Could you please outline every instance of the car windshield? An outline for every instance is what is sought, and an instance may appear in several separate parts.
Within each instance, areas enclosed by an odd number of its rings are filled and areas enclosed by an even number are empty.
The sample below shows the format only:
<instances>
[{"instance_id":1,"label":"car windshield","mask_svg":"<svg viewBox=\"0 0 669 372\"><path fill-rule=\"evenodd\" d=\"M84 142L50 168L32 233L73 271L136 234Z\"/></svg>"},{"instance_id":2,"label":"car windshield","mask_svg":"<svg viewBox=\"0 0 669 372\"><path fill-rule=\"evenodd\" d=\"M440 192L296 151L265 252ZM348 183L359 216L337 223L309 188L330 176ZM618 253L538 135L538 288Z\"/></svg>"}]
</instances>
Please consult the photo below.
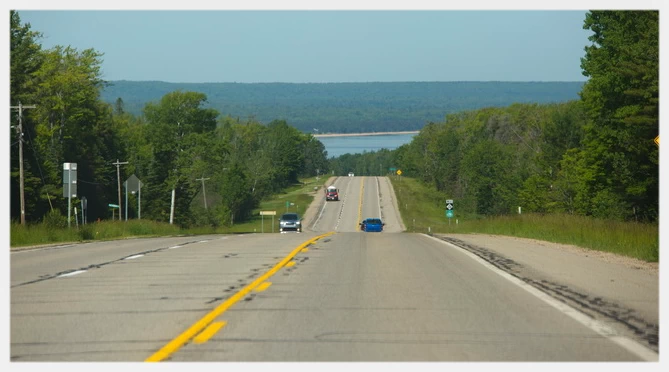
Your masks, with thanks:
<instances>
[{"instance_id":1,"label":"car windshield","mask_svg":"<svg viewBox=\"0 0 669 372\"><path fill-rule=\"evenodd\" d=\"M298 220L298 215L294 213L290 213L282 215L281 219L283 220L287 220L292 221Z\"/></svg>"},{"instance_id":2,"label":"car windshield","mask_svg":"<svg viewBox=\"0 0 669 372\"><path fill-rule=\"evenodd\" d=\"M368 219L367 222L369 224L380 224L382 223L380 219Z\"/></svg>"}]
</instances>

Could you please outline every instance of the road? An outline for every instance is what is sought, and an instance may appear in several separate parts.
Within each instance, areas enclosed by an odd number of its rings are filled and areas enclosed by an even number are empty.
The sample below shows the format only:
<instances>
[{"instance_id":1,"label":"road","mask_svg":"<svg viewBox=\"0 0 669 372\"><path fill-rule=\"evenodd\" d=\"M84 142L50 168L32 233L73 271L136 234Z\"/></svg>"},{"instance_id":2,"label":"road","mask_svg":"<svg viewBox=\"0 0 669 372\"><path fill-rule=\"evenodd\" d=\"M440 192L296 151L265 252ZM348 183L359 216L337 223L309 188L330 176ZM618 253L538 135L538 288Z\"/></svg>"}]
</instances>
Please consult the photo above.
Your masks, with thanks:
<instances>
[{"instance_id":1,"label":"road","mask_svg":"<svg viewBox=\"0 0 669 372\"><path fill-rule=\"evenodd\" d=\"M387 179L374 177L339 177L333 182L340 190L340 202L316 201L304 233L198 236L92 243L11 253L10 361L33 361L585 361L624 361L657 360L657 352L630 336L555 299L455 245L427 235L402 233L402 225L396 211L393 192ZM383 233L358 232L358 220L367 217L377 217L380 213L387 225Z\"/></svg>"}]
</instances>

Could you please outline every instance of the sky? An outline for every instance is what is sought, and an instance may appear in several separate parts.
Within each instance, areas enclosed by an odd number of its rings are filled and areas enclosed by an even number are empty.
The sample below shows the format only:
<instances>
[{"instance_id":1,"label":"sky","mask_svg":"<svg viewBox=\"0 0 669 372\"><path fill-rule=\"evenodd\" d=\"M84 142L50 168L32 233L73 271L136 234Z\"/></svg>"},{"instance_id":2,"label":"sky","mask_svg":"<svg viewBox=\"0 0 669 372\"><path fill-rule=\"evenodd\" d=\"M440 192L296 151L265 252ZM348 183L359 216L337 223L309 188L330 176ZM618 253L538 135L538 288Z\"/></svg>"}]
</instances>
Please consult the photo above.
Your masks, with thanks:
<instances>
[{"instance_id":1,"label":"sky","mask_svg":"<svg viewBox=\"0 0 669 372\"><path fill-rule=\"evenodd\" d=\"M198 83L205 82L289 82L293 83L407 81L586 81L579 64L591 32L582 28L586 10L474 10L363 10L307 11L291 10L249 11L227 10L132 10L128 11L40 10L25 10L17 6L22 23L30 23L33 30L43 33L42 48L68 45L80 50L91 48L104 54L102 64L103 80L118 80L184 82Z\"/></svg>"}]
</instances>

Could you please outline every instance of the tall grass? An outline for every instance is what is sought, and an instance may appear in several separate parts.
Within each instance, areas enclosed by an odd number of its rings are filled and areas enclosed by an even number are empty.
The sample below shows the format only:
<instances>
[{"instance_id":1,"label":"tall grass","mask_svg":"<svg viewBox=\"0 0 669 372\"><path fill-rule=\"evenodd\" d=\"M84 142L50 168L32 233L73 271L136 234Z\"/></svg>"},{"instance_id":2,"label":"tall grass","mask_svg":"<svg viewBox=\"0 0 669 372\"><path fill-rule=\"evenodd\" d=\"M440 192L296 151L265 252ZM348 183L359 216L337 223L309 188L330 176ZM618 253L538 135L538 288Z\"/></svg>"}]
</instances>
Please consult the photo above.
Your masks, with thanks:
<instances>
[{"instance_id":1,"label":"tall grass","mask_svg":"<svg viewBox=\"0 0 669 372\"><path fill-rule=\"evenodd\" d=\"M107 221L95 222L80 226L73 225L69 228L54 227L47 224L36 224L23 226L17 223L12 223L10 229L10 245L14 247L29 246L56 243L76 242L94 240L105 240L139 236L150 236L173 235L183 233L177 226L148 220L130 220L126 221Z\"/></svg>"},{"instance_id":2,"label":"tall grass","mask_svg":"<svg viewBox=\"0 0 669 372\"><path fill-rule=\"evenodd\" d=\"M90 223L83 226L77 226L72 224L70 228L63 227L62 223L43 223L24 226L17 223L12 223L10 229L10 247L21 247L47 244L116 239L141 236L191 235L221 233L246 233L261 232L263 228L263 221L258 213L262 210L273 210L277 213L274 219L274 232L278 232L278 222L280 215L288 211L303 214L314 199L314 188L322 186L322 178L319 182L314 178L305 179L300 183L287 188L284 192L275 196L269 200L262 202L260 208L253 211L253 216L250 220L230 226L212 227L194 227L186 229L182 229L175 225L147 220L105 221ZM272 232L272 216L264 216L264 232Z\"/></svg>"},{"instance_id":3,"label":"tall grass","mask_svg":"<svg viewBox=\"0 0 669 372\"><path fill-rule=\"evenodd\" d=\"M402 177L401 184L398 178L392 177L393 186L397 194L401 215L408 231L442 233L484 233L529 238L574 245L586 248L628 256L651 262L659 262L659 226L656 222L651 224L597 219L584 216L564 214L519 214L485 218L480 216L463 214L458 211L457 199L455 202L455 215L449 222L445 215L445 196L434 189L425 186L413 179Z\"/></svg>"}]
</instances>

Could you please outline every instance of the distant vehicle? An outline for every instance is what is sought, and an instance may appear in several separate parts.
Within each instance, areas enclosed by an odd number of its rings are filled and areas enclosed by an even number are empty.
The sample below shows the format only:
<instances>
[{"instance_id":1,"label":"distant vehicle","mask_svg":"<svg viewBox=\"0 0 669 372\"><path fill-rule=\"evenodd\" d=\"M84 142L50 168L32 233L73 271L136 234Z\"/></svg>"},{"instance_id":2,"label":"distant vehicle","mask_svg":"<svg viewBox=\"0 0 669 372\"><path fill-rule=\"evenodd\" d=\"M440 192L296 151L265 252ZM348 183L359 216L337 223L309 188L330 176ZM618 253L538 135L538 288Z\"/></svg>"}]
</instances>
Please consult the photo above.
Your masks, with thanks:
<instances>
[{"instance_id":1,"label":"distant vehicle","mask_svg":"<svg viewBox=\"0 0 669 372\"><path fill-rule=\"evenodd\" d=\"M334 186L328 186L325 192L326 201L338 201L338 189Z\"/></svg>"},{"instance_id":2,"label":"distant vehicle","mask_svg":"<svg viewBox=\"0 0 669 372\"><path fill-rule=\"evenodd\" d=\"M279 220L280 228L280 232L292 231L301 232L301 219L297 213L284 213Z\"/></svg>"},{"instance_id":3,"label":"distant vehicle","mask_svg":"<svg viewBox=\"0 0 669 372\"><path fill-rule=\"evenodd\" d=\"M378 218L367 218L360 223L361 229L362 231L369 232L381 232L383 231L383 227L385 224Z\"/></svg>"},{"instance_id":4,"label":"distant vehicle","mask_svg":"<svg viewBox=\"0 0 669 372\"><path fill-rule=\"evenodd\" d=\"M353 172L349 172L348 175L350 177L354 177L354 173Z\"/></svg>"}]
</instances>

